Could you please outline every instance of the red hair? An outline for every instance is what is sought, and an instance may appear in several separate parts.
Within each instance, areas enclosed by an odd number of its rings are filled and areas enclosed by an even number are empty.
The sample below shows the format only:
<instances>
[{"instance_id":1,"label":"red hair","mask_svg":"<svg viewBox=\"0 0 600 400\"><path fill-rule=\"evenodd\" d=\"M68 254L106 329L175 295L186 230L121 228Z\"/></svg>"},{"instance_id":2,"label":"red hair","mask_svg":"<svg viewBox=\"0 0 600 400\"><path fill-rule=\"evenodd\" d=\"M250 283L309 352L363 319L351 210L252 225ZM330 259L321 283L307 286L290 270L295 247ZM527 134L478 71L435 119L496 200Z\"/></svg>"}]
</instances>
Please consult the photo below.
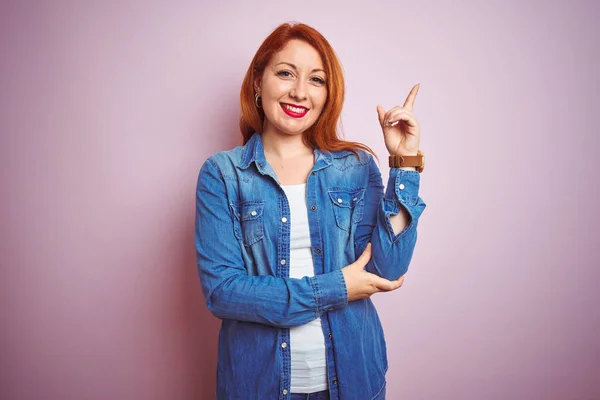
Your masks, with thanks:
<instances>
[{"instance_id":1,"label":"red hair","mask_svg":"<svg viewBox=\"0 0 600 400\"><path fill-rule=\"evenodd\" d=\"M313 28L305 24L299 23L294 24L284 23L277 27L263 42L257 51L247 71L242 84L240 96L241 111L240 128L245 145L255 131L261 133L265 116L262 108L256 108L253 83L257 77L261 77L267 65L275 53L279 51L292 39L303 40L314 48L320 55L323 62L326 75L327 99L321 114L312 127L303 133L304 144L330 151L349 150L358 156L357 149L362 149L376 156L374 152L367 146L357 142L345 141L338 136L337 125L341 115L344 98L344 80L342 67L332 47L322 34Z\"/></svg>"}]
</instances>

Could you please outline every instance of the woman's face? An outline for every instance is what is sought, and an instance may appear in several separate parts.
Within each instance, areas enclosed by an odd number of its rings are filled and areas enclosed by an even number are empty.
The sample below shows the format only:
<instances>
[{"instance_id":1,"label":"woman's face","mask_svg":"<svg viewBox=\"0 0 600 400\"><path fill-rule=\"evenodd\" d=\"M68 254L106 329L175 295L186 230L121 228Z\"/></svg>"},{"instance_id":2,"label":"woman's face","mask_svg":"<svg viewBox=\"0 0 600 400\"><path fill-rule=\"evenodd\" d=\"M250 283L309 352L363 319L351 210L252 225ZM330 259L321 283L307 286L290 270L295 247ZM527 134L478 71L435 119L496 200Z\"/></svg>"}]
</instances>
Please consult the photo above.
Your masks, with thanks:
<instances>
[{"instance_id":1,"label":"woman's face","mask_svg":"<svg viewBox=\"0 0 600 400\"><path fill-rule=\"evenodd\" d=\"M284 48L273 56L264 71L261 78L255 82L255 89L261 97L265 118L263 131L289 135L300 134L308 129L316 122L324 107L327 97L326 77L320 55L313 47L304 41L293 39L288 42Z\"/></svg>"}]
</instances>

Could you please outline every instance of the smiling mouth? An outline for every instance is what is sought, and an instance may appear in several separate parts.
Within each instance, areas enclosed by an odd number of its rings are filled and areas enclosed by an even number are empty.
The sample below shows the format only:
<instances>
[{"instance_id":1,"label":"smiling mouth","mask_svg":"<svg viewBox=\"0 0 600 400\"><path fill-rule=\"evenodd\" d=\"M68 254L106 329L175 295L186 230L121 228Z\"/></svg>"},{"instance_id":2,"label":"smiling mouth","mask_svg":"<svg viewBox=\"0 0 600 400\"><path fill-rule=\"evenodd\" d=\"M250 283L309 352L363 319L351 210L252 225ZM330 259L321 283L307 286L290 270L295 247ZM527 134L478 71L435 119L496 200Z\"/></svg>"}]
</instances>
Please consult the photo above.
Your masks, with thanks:
<instances>
[{"instance_id":1,"label":"smiling mouth","mask_svg":"<svg viewBox=\"0 0 600 400\"><path fill-rule=\"evenodd\" d=\"M296 106L289 104L285 103L281 103L283 107L293 112L299 113L303 113L309 110L308 109L308 108L300 106Z\"/></svg>"},{"instance_id":2,"label":"smiling mouth","mask_svg":"<svg viewBox=\"0 0 600 400\"><path fill-rule=\"evenodd\" d=\"M289 104L283 103L281 103L282 110L288 115L295 118L300 118L307 114L309 110L308 108L303 107L293 106Z\"/></svg>"}]
</instances>

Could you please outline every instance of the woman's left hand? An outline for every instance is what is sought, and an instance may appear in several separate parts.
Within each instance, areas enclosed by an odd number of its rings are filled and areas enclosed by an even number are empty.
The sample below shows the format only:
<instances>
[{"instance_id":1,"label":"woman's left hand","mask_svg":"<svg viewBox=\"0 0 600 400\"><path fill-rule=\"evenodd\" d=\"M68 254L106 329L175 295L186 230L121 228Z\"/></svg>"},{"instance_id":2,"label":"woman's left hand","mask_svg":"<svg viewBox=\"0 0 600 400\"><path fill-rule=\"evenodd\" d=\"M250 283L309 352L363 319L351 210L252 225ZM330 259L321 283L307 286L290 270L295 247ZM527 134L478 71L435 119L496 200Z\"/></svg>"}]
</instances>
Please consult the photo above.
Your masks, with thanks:
<instances>
[{"instance_id":1,"label":"woman's left hand","mask_svg":"<svg viewBox=\"0 0 600 400\"><path fill-rule=\"evenodd\" d=\"M414 103L420 84L416 84L411 90L403 106L397 106L392 108L386 112L384 108L378 105L377 110L384 137L386 147L391 155L396 155L409 156L416 155L419 149L420 137L420 128L418 123L412 113Z\"/></svg>"}]
</instances>

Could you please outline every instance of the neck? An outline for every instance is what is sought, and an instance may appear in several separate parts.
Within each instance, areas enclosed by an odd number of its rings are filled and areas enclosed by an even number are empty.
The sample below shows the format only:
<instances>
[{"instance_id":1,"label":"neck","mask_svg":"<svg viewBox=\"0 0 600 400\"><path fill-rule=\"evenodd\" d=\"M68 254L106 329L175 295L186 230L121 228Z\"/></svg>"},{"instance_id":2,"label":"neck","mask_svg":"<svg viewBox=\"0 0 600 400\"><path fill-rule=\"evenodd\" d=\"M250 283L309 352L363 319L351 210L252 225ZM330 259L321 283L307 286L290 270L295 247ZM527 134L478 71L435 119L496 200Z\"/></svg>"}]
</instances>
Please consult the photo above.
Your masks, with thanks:
<instances>
[{"instance_id":1,"label":"neck","mask_svg":"<svg viewBox=\"0 0 600 400\"><path fill-rule=\"evenodd\" d=\"M313 148L306 145L303 141L303 135L299 134L289 135L285 134L275 133L272 131L265 130L262 134L262 138L265 154L267 154L282 158L292 158L309 154L313 154Z\"/></svg>"}]
</instances>

